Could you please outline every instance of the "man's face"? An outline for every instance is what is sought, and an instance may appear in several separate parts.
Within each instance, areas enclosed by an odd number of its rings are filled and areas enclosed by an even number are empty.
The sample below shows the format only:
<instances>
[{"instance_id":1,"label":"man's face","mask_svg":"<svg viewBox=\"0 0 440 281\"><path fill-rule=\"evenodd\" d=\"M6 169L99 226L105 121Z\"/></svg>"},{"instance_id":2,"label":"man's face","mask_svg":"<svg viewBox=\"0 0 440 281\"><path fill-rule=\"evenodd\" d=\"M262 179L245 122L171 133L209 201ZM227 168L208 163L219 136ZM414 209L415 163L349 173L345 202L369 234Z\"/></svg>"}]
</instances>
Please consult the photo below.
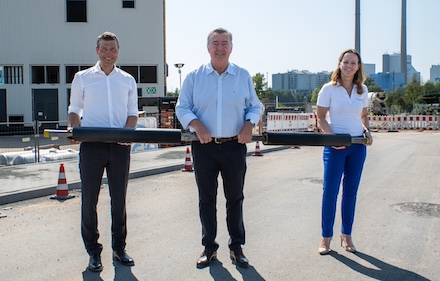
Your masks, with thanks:
<instances>
[{"instance_id":1,"label":"man's face","mask_svg":"<svg viewBox=\"0 0 440 281\"><path fill-rule=\"evenodd\" d=\"M232 44L229 37L226 33L214 33L211 37L209 42L208 45L208 51L210 54L211 58L211 62L213 65L218 64L223 64L228 63L229 57L232 51Z\"/></svg>"},{"instance_id":2,"label":"man's face","mask_svg":"<svg viewBox=\"0 0 440 281\"><path fill-rule=\"evenodd\" d=\"M116 63L118 56L119 49L117 45L117 41L115 40L101 40L99 43L99 49L97 46L96 51L102 65L103 66L112 66Z\"/></svg>"}]
</instances>

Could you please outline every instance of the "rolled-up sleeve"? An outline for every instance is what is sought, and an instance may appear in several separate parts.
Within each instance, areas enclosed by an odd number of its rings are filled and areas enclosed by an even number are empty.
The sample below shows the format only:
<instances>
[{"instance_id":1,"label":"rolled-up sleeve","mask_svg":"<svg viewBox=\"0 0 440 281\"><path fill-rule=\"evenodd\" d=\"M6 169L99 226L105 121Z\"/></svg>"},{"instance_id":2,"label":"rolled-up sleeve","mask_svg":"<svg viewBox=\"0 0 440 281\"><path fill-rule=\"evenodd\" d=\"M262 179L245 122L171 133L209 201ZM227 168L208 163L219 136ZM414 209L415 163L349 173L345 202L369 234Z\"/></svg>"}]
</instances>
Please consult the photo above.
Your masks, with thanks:
<instances>
[{"instance_id":1,"label":"rolled-up sleeve","mask_svg":"<svg viewBox=\"0 0 440 281\"><path fill-rule=\"evenodd\" d=\"M256 93L254 87L251 77L249 75L248 84L248 89L250 94L249 99L246 100L246 107L245 120L250 119L253 124L257 124L259 121L263 110L263 106Z\"/></svg>"},{"instance_id":2,"label":"rolled-up sleeve","mask_svg":"<svg viewBox=\"0 0 440 281\"><path fill-rule=\"evenodd\" d=\"M71 87L70 104L68 109L68 113L74 113L78 115L78 116L82 116L83 108L83 91L82 80L80 75L75 74L74 81L73 79Z\"/></svg>"},{"instance_id":3,"label":"rolled-up sleeve","mask_svg":"<svg viewBox=\"0 0 440 281\"><path fill-rule=\"evenodd\" d=\"M192 109L194 108L193 97L193 84L194 82L193 77L190 73L184 81L183 85L176 104L176 109L175 107L177 117L181 124L184 129L188 129L188 125L192 120L197 119L197 116L193 113Z\"/></svg>"},{"instance_id":4,"label":"rolled-up sleeve","mask_svg":"<svg viewBox=\"0 0 440 281\"><path fill-rule=\"evenodd\" d=\"M128 95L127 114L127 116L138 116L138 105L137 86L135 81L132 77L130 80L130 89Z\"/></svg>"}]
</instances>

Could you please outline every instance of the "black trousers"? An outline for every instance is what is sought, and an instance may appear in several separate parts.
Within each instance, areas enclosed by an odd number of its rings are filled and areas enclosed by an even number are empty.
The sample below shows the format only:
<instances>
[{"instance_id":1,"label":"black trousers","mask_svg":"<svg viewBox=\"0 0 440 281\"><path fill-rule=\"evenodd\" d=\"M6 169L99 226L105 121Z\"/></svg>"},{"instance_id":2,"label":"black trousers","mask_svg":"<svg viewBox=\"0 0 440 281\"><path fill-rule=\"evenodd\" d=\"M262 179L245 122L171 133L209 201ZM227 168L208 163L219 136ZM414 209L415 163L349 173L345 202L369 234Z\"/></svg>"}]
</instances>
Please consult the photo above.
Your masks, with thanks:
<instances>
[{"instance_id":1,"label":"black trousers","mask_svg":"<svg viewBox=\"0 0 440 281\"><path fill-rule=\"evenodd\" d=\"M109 192L111 199L111 212L112 224L111 228L112 236L112 246L113 250L125 250L127 232L126 221L126 194L128 181L130 161L130 153L131 147L116 144L100 143L81 143L80 150L80 160L81 192L81 231L86 250L91 255L96 254L100 254L102 250L102 245L98 243L99 233L98 229L97 206L101 183L104 170L105 168L108 180Z\"/></svg>"},{"instance_id":2,"label":"black trousers","mask_svg":"<svg viewBox=\"0 0 440 281\"><path fill-rule=\"evenodd\" d=\"M223 182L224 194L226 199L227 225L230 238L228 247L232 250L239 249L245 242L245 232L243 220L243 202L244 198L243 191L246 169L246 156L247 148L245 144L240 144L236 141L231 141L221 144L216 144L213 142L206 144L201 144L198 142L192 142L192 151L196 182L198 187L199 199L199 213L202 226L202 244L206 248L214 251L218 249L219 245L215 240L217 234L216 201L218 186L218 176L220 172Z\"/></svg>"}]
</instances>

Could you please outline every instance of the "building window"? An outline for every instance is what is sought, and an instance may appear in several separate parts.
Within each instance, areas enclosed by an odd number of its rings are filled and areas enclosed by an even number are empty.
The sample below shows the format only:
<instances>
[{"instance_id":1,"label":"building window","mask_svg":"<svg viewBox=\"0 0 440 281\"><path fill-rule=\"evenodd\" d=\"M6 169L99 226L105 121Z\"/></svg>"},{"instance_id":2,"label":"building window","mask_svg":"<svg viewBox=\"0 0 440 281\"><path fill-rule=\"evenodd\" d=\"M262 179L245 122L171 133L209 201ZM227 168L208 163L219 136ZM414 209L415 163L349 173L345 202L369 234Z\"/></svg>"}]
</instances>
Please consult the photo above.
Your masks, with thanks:
<instances>
[{"instance_id":1,"label":"building window","mask_svg":"<svg viewBox=\"0 0 440 281\"><path fill-rule=\"evenodd\" d=\"M68 108L70 105L71 90L69 87L67 90L67 98L66 96L67 100L67 110L68 112Z\"/></svg>"},{"instance_id":2,"label":"building window","mask_svg":"<svg viewBox=\"0 0 440 281\"><path fill-rule=\"evenodd\" d=\"M138 80L139 74L139 67L137 66L121 66L120 68L133 76L137 84L138 82L139 84L139 78Z\"/></svg>"},{"instance_id":3,"label":"building window","mask_svg":"<svg viewBox=\"0 0 440 281\"><path fill-rule=\"evenodd\" d=\"M140 66L140 83L157 83L157 66Z\"/></svg>"},{"instance_id":4,"label":"building window","mask_svg":"<svg viewBox=\"0 0 440 281\"><path fill-rule=\"evenodd\" d=\"M66 83L72 83L73 80L75 75L78 71L90 68L92 66L79 66L76 65L72 66L66 66Z\"/></svg>"},{"instance_id":5,"label":"building window","mask_svg":"<svg viewBox=\"0 0 440 281\"><path fill-rule=\"evenodd\" d=\"M122 8L135 8L135 2L134 0L130 1L123 0L122 3Z\"/></svg>"},{"instance_id":6,"label":"building window","mask_svg":"<svg viewBox=\"0 0 440 281\"><path fill-rule=\"evenodd\" d=\"M32 66L32 83L36 84L40 84L45 82L44 66Z\"/></svg>"},{"instance_id":7,"label":"building window","mask_svg":"<svg viewBox=\"0 0 440 281\"><path fill-rule=\"evenodd\" d=\"M46 66L46 74L47 80L46 82L50 84L58 84L60 83L59 74L59 66Z\"/></svg>"},{"instance_id":8,"label":"building window","mask_svg":"<svg viewBox=\"0 0 440 281\"><path fill-rule=\"evenodd\" d=\"M85 0L66 0L67 20L67 22L87 22L87 1Z\"/></svg>"},{"instance_id":9,"label":"building window","mask_svg":"<svg viewBox=\"0 0 440 281\"><path fill-rule=\"evenodd\" d=\"M59 66L32 66L31 70L32 72L32 83L35 84L40 84L44 83L51 84L58 84L60 83L59 74Z\"/></svg>"},{"instance_id":10,"label":"building window","mask_svg":"<svg viewBox=\"0 0 440 281\"><path fill-rule=\"evenodd\" d=\"M137 83L157 83L157 66L120 66L120 70L121 69L132 75Z\"/></svg>"},{"instance_id":11,"label":"building window","mask_svg":"<svg viewBox=\"0 0 440 281\"><path fill-rule=\"evenodd\" d=\"M23 67L21 66L0 66L0 77L0 84L23 84Z\"/></svg>"},{"instance_id":12,"label":"building window","mask_svg":"<svg viewBox=\"0 0 440 281\"><path fill-rule=\"evenodd\" d=\"M74 76L79 70L78 66L66 66L66 83L71 83L73 81L74 77Z\"/></svg>"}]
</instances>

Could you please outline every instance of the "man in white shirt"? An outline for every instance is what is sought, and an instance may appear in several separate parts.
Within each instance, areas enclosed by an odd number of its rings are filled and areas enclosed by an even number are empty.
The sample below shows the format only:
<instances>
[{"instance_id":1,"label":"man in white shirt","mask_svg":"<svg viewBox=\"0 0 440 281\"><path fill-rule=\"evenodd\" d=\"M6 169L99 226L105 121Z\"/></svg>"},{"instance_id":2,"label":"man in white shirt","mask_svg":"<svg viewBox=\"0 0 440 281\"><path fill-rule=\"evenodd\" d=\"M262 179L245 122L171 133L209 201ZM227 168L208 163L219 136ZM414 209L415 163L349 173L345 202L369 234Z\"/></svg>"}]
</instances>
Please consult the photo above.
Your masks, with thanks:
<instances>
[{"instance_id":1,"label":"man in white shirt","mask_svg":"<svg viewBox=\"0 0 440 281\"><path fill-rule=\"evenodd\" d=\"M248 267L248 260L244 255L241 247L245 242L245 232L243 220L243 191L246 168L246 144L252 140L252 129L259 121L263 107L254 90L252 79L248 71L229 62L229 57L232 50L232 35L225 29L219 28L209 32L207 48L211 58L210 63L204 65L188 74L183 84L176 107L176 114L183 127L190 130L196 134L200 142L191 142L195 175L199 193L199 210L202 227L202 244L205 248L203 252L197 261L197 268L203 268L209 265L212 259L216 259L218 244L215 240L217 232L216 205L216 198L218 186L218 174L222 176L226 200L227 224L230 236L229 245L231 259L237 266Z\"/></svg>"},{"instance_id":2,"label":"man in white shirt","mask_svg":"<svg viewBox=\"0 0 440 281\"><path fill-rule=\"evenodd\" d=\"M81 231L86 250L90 256L88 268L92 271L101 271L103 267L101 261L102 244L98 243L99 233L96 207L98 200L103 173L105 168L108 179L109 192L111 197L112 237L113 259L119 261L124 265L130 266L134 265L134 261L125 251L127 231L126 222L126 195L129 173L131 145L127 143L105 143L83 142L80 146L80 159L79 163L81 179ZM70 103L68 114L69 127L84 126L82 127L136 128L138 114L137 91L136 83L133 77L115 66L119 51L119 43L115 33L105 32L98 37L96 50L99 60L95 66L77 73L72 83ZM70 143L79 143L71 139Z\"/></svg>"}]
</instances>

